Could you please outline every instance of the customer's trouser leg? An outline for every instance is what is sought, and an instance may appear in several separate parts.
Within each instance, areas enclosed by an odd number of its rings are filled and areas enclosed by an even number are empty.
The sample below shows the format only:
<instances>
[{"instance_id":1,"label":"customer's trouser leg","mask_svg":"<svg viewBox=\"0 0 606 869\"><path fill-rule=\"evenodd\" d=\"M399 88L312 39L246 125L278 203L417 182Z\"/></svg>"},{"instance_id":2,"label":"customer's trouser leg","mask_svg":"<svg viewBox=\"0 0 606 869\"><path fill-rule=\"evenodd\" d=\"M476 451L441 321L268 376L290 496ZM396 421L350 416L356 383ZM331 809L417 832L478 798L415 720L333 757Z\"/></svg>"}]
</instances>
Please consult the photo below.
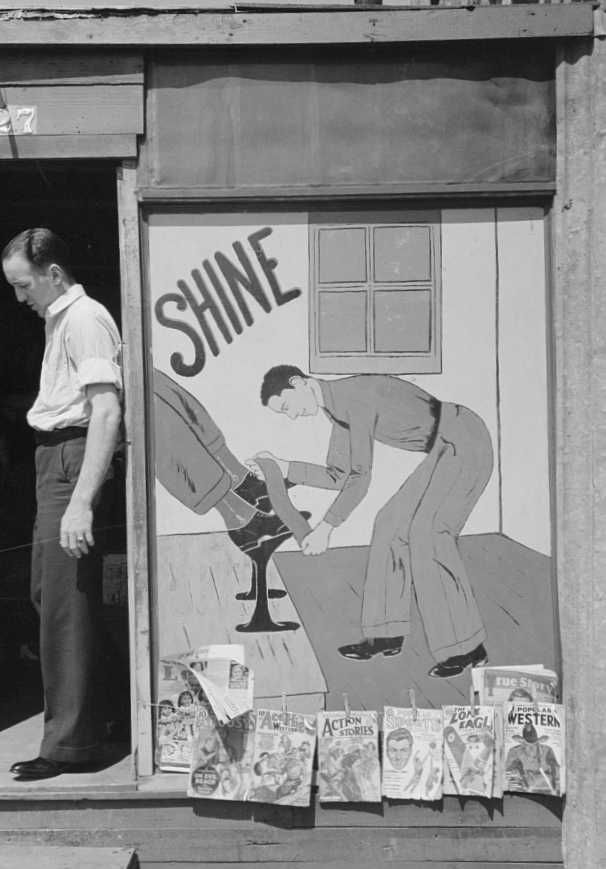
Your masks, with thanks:
<instances>
[{"instance_id":1,"label":"customer's trouser leg","mask_svg":"<svg viewBox=\"0 0 606 869\"><path fill-rule=\"evenodd\" d=\"M86 440L82 438L54 446L38 446L36 453L37 489L38 506L32 550L32 599L40 614L40 654L44 695L44 734L40 750L41 756L55 761L86 762L94 759L98 746L98 735L102 728L97 703L98 638L102 615L102 558L98 531L95 546L89 554L79 559L68 556L60 547L60 523L78 477Z\"/></svg>"}]
</instances>

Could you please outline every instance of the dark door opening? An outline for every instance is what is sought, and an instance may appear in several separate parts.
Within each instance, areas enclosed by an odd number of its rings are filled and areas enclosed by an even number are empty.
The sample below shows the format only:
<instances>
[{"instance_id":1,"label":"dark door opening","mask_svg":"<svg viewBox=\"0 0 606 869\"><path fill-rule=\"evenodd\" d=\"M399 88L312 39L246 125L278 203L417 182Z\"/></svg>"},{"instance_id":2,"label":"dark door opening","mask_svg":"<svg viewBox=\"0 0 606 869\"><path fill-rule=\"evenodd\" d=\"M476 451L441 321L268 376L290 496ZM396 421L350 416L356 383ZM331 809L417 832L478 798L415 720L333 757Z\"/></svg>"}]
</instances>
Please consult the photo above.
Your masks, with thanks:
<instances>
[{"instance_id":1,"label":"dark door opening","mask_svg":"<svg viewBox=\"0 0 606 869\"><path fill-rule=\"evenodd\" d=\"M7 677L0 681L0 731L26 719L43 709L38 656L38 618L29 600L31 533L35 515L34 440L24 416L36 397L44 342L44 322L25 306L17 303L12 290L0 275L0 495L0 662ZM108 161L25 161L0 164L0 187L3 205L0 215L0 250L16 234L27 227L47 226L63 237L71 248L75 276L89 294L104 304L120 326L120 275L115 165ZM99 686L112 697L114 736L128 742L128 617L126 604L124 490L118 485L111 524L107 531L104 591L107 642L105 655L108 686Z\"/></svg>"}]
</instances>

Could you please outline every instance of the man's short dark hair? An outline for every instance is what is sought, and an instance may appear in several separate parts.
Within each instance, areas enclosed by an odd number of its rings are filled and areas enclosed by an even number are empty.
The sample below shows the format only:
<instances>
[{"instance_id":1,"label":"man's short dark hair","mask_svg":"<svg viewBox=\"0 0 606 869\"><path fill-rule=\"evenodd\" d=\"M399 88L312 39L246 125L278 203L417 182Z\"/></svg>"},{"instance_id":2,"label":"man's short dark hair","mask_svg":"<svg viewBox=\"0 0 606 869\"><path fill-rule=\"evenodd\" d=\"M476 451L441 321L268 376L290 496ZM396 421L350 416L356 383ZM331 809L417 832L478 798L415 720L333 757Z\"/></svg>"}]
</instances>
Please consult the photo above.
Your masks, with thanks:
<instances>
[{"instance_id":1,"label":"man's short dark hair","mask_svg":"<svg viewBox=\"0 0 606 869\"><path fill-rule=\"evenodd\" d=\"M273 396L279 396L285 388L292 388L290 381L295 376L303 378L307 377L300 368L290 365L279 365L273 367L265 374L261 388L261 402L263 406L267 406L269 399Z\"/></svg>"},{"instance_id":2,"label":"man's short dark hair","mask_svg":"<svg viewBox=\"0 0 606 869\"><path fill-rule=\"evenodd\" d=\"M50 229L43 227L37 227L24 230L9 241L2 251L1 260L4 261L16 254L20 254L37 269L41 270L53 264L60 266L71 277L73 273L71 265L70 252L68 246L65 241Z\"/></svg>"},{"instance_id":3,"label":"man's short dark hair","mask_svg":"<svg viewBox=\"0 0 606 869\"><path fill-rule=\"evenodd\" d=\"M397 741L406 740L412 745L414 740L412 734L409 729L405 727L401 727L390 732L387 738L387 746L392 742Z\"/></svg>"}]
</instances>

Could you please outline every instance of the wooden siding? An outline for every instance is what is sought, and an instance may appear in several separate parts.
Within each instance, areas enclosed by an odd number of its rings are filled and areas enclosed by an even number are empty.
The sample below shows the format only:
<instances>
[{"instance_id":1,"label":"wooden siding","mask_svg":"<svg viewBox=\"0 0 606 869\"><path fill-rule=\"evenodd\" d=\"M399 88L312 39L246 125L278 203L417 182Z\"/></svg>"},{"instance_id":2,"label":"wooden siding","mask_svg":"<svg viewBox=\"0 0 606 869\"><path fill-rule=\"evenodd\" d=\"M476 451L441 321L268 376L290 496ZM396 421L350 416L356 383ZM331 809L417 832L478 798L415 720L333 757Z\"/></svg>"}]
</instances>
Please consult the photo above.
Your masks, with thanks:
<instances>
[{"instance_id":1,"label":"wooden siding","mask_svg":"<svg viewBox=\"0 0 606 869\"><path fill-rule=\"evenodd\" d=\"M293 9L276 11L206 11L202 9L164 10L106 8L102 11L26 9L16 12L12 8L0 10L0 44L11 45L30 44L63 46L68 45L261 45L406 43L410 42L542 38L593 35L593 4L582 2L557 5L535 5L440 7L413 9L366 8L313 11Z\"/></svg>"},{"instance_id":2,"label":"wooden siding","mask_svg":"<svg viewBox=\"0 0 606 869\"><path fill-rule=\"evenodd\" d=\"M34 52L26 49L20 52L8 51L0 60L0 86L3 99L7 105L35 106L37 112L36 131L29 135L4 135L0 137L0 159L32 159L86 157L127 157L136 155L137 137L144 129L143 106L143 62L139 55L101 52L97 49L87 53L70 51L60 56L45 49Z\"/></svg>"},{"instance_id":3,"label":"wooden siding","mask_svg":"<svg viewBox=\"0 0 606 869\"><path fill-rule=\"evenodd\" d=\"M495 52L470 45L464 57L451 47L413 49L405 55L387 48L379 58L366 49L342 50L338 62L324 52L270 51L262 59L235 59L232 54L212 54L202 59L198 53L160 55L150 63L147 111L149 132L141 154L139 182L141 187L174 188L223 192L230 188L237 196L252 190L279 193L284 188L316 193L325 188L349 191L353 186L374 195L408 185L430 189L431 185L485 186L553 183L555 172L555 130L552 51L538 46L531 56L521 50Z\"/></svg>"}]
</instances>

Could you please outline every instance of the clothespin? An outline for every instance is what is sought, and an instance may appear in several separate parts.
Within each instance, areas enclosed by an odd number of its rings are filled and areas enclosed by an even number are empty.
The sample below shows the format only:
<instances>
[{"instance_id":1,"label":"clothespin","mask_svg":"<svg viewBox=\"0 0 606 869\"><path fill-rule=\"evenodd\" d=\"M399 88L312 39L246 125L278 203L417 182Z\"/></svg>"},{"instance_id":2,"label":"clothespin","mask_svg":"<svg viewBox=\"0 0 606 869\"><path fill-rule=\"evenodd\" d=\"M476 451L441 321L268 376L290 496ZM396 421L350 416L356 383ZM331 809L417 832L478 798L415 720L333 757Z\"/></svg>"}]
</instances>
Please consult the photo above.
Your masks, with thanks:
<instances>
[{"instance_id":1,"label":"clothespin","mask_svg":"<svg viewBox=\"0 0 606 869\"><path fill-rule=\"evenodd\" d=\"M533 709L536 715L540 714L539 702L536 695L536 691L535 694L533 701Z\"/></svg>"},{"instance_id":2,"label":"clothespin","mask_svg":"<svg viewBox=\"0 0 606 869\"><path fill-rule=\"evenodd\" d=\"M418 718L418 711L416 703L416 699L415 692L414 688L410 688L408 694L409 692L409 697L411 709L412 709L413 721L417 722Z\"/></svg>"},{"instance_id":3,"label":"clothespin","mask_svg":"<svg viewBox=\"0 0 606 869\"><path fill-rule=\"evenodd\" d=\"M281 695L281 707L282 715L285 715L287 712L287 696L285 692L283 691Z\"/></svg>"},{"instance_id":4,"label":"clothespin","mask_svg":"<svg viewBox=\"0 0 606 869\"><path fill-rule=\"evenodd\" d=\"M475 714L476 707L475 696L475 691L472 683L469 690L469 704L471 708L473 714Z\"/></svg>"},{"instance_id":5,"label":"clothespin","mask_svg":"<svg viewBox=\"0 0 606 869\"><path fill-rule=\"evenodd\" d=\"M346 716L350 716L350 709L348 695L347 693L343 693L343 700L344 708Z\"/></svg>"}]
</instances>

